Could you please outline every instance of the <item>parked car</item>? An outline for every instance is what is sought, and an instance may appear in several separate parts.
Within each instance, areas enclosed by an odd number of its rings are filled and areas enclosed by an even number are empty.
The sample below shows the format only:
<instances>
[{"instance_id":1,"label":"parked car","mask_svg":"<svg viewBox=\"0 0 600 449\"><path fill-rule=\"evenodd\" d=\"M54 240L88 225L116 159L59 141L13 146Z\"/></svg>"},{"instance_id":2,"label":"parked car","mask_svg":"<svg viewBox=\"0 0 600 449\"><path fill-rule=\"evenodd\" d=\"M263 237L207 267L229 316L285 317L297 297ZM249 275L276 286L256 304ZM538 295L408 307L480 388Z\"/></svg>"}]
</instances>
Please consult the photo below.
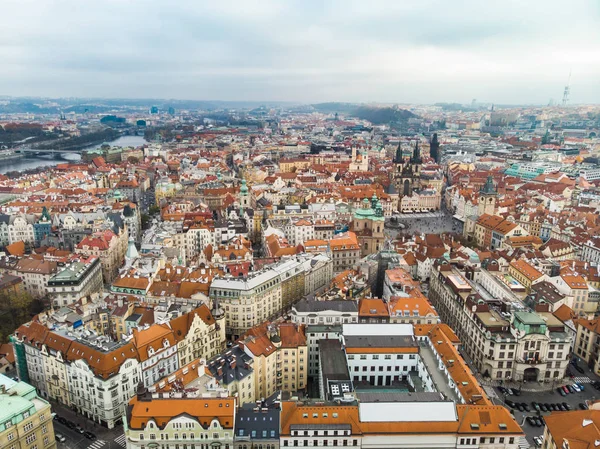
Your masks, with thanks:
<instances>
[{"instance_id":1,"label":"parked car","mask_svg":"<svg viewBox=\"0 0 600 449\"><path fill-rule=\"evenodd\" d=\"M515 406L516 409L522 412L524 412L524 408L523 408L521 403L516 403Z\"/></svg>"},{"instance_id":2,"label":"parked car","mask_svg":"<svg viewBox=\"0 0 600 449\"><path fill-rule=\"evenodd\" d=\"M567 389L568 387L569 392L573 394L577 392L576 391L572 386L573 385L566 385Z\"/></svg>"},{"instance_id":3,"label":"parked car","mask_svg":"<svg viewBox=\"0 0 600 449\"><path fill-rule=\"evenodd\" d=\"M532 426L537 427L537 424L534 418L529 416L526 418L527 423Z\"/></svg>"},{"instance_id":4,"label":"parked car","mask_svg":"<svg viewBox=\"0 0 600 449\"><path fill-rule=\"evenodd\" d=\"M536 445L537 446L541 447L543 441L541 437L537 436L536 436L532 438L534 439L533 440Z\"/></svg>"},{"instance_id":5,"label":"parked car","mask_svg":"<svg viewBox=\"0 0 600 449\"><path fill-rule=\"evenodd\" d=\"M570 386L576 391L574 392L581 392L581 390L579 386L575 383Z\"/></svg>"},{"instance_id":6,"label":"parked car","mask_svg":"<svg viewBox=\"0 0 600 449\"><path fill-rule=\"evenodd\" d=\"M505 394L506 396L507 392L507 389L505 387L499 386L498 389L499 390L501 394Z\"/></svg>"},{"instance_id":7,"label":"parked car","mask_svg":"<svg viewBox=\"0 0 600 449\"><path fill-rule=\"evenodd\" d=\"M531 402L532 406L536 411L540 411L540 405L536 402Z\"/></svg>"},{"instance_id":8,"label":"parked car","mask_svg":"<svg viewBox=\"0 0 600 449\"><path fill-rule=\"evenodd\" d=\"M566 394L564 390L563 391L562 387L558 387L557 390L558 393L562 396L566 396Z\"/></svg>"},{"instance_id":9,"label":"parked car","mask_svg":"<svg viewBox=\"0 0 600 449\"><path fill-rule=\"evenodd\" d=\"M509 407L514 408L516 404L511 400L506 400L505 402Z\"/></svg>"},{"instance_id":10,"label":"parked car","mask_svg":"<svg viewBox=\"0 0 600 449\"><path fill-rule=\"evenodd\" d=\"M577 384L581 391L585 391L585 388L583 384L581 383L577 383Z\"/></svg>"},{"instance_id":11,"label":"parked car","mask_svg":"<svg viewBox=\"0 0 600 449\"><path fill-rule=\"evenodd\" d=\"M545 404L541 403L543 404L540 404L540 407L541 411L545 412L549 411Z\"/></svg>"},{"instance_id":12,"label":"parked car","mask_svg":"<svg viewBox=\"0 0 600 449\"><path fill-rule=\"evenodd\" d=\"M57 414L54 414L53 419L55 420L57 420L61 417Z\"/></svg>"},{"instance_id":13,"label":"parked car","mask_svg":"<svg viewBox=\"0 0 600 449\"><path fill-rule=\"evenodd\" d=\"M521 395L521 391L515 388L512 388L513 393L515 396L519 396Z\"/></svg>"},{"instance_id":14,"label":"parked car","mask_svg":"<svg viewBox=\"0 0 600 449\"><path fill-rule=\"evenodd\" d=\"M535 421L536 421L536 425L539 427L542 427L544 424L541 418L537 417L534 417Z\"/></svg>"},{"instance_id":15,"label":"parked car","mask_svg":"<svg viewBox=\"0 0 600 449\"><path fill-rule=\"evenodd\" d=\"M80 434L84 434L85 432L85 430L79 425L77 425L75 429L73 430L75 430Z\"/></svg>"},{"instance_id":16,"label":"parked car","mask_svg":"<svg viewBox=\"0 0 600 449\"><path fill-rule=\"evenodd\" d=\"M581 410L587 410L588 408L588 406L587 405L583 403L579 403L578 405Z\"/></svg>"},{"instance_id":17,"label":"parked car","mask_svg":"<svg viewBox=\"0 0 600 449\"><path fill-rule=\"evenodd\" d=\"M74 422L70 421L66 421L66 426L70 428L71 429L75 429L76 425Z\"/></svg>"},{"instance_id":18,"label":"parked car","mask_svg":"<svg viewBox=\"0 0 600 449\"><path fill-rule=\"evenodd\" d=\"M64 425L68 424L67 423L67 420L63 417L59 417L58 420L58 422Z\"/></svg>"},{"instance_id":19,"label":"parked car","mask_svg":"<svg viewBox=\"0 0 600 449\"><path fill-rule=\"evenodd\" d=\"M569 394L570 392L570 391L567 386L563 386L562 388L565 393L565 394Z\"/></svg>"},{"instance_id":20,"label":"parked car","mask_svg":"<svg viewBox=\"0 0 600 449\"><path fill-rule=\"evenodd\" d=\"M59 433L55 433L55 440L59 442L65 442L66 440L66 439L63 435Z\"/></svg>"},{"instance_id":21,"label":"parked car","mask_svg":"<svg viewBox=\"0 0 600 449\"><path fill-rule=\"evenodd\" d=\"M562 403L563 407L565 407L567 411L571 410L571 408L569 404L565 402Z\"/></svg>"},{"instance_id":22,"label":"parked car","mask_svg":"<svg viewBox=\"0 0 600 449\"><path fill-rule=\"evenodd\" d=\"M574 365L575 368L578 372L583 374L584 373L584 369L580 366L576 364L577 365Z\"/></svg>"},{"instance_id":23,"label":"parked car","mask_svg":"<svg viewBox=\"0 0 600 449\"><path fill-rule=\"evenodd\" d=\"M521 405L525 412L529 412L530 410L528 404L524 403L521 403Z\"/></svg>"}]
</instances>

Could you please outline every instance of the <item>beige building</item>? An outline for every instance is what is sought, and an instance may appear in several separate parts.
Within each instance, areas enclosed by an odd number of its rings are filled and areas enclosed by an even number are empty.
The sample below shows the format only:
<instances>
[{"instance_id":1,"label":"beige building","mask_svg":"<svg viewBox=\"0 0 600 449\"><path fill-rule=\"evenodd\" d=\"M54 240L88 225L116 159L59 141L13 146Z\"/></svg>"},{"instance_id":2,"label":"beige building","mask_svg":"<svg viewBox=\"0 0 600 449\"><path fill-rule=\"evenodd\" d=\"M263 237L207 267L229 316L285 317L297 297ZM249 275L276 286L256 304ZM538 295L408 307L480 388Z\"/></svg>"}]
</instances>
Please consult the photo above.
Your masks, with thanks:
<instances>
[{"instance_id":1,"label":"beige building","mask_svg":"<svg viewBox=\"0 0 600 449\"><path fill-rule=\"evenodd\" d=\"M117 235L111 230L98 231L89 236L85 237L76 247L76 252L86 256L98 256L101 260L103 279L104 283L109 284L117 277L118 271L122 264L123 264L128 245L128 233L126 228Z\"/></svg>"},{"instance_id":2,"label":"beige building","mask_svg":"<svg viewBox=\"0 0 600 449\"><path fill-rule=\"evenodd\" d=\"M274 323L269 325L263 324L252 329L240 340L247 354L253 358L255 375L256 393L262 397L268 397L277 391L281 390L294 393L305 388L308 375L308 349L303 326L292 323Z\"/></svg>"},{"instance_id":3,"label":"beige building","mask_svg":"<svg viewBox=\"0 0 600 449\"><path fill-rule=\"evenodd\" d=\"M142 391L130 402L124 429L127 449L137 449L157 447L180 448L196 448L233 449L233 445L236 405L236 398L211 398L163 397Z\"/></svg>"},{"instance_id":4,"label":"beige building","mask_svg":"<svg viewBox=\"0 0 600 449\"><path fill-rule=\"evenodd\" d=\"M473 362L476 369L486 377L501 379L550 382L564 377L569 361L569 355L572 339L565 328L565 324L549 312L524 312L502 313L488 304L485 299L489 294L479 283L482 274L476 270L462 272L445 262L436 262L435 271L431 277L429 298L443 322L449 325L461 340L464 350Z\"/></svg>"},{"instance_id":5,"label":"beige building","mask_svg":"<svg viewBox=\"0 0 600 449\"><path fill-rule=\"evenodd\" d=\"M236 338L242 335L250 329L260 324L302 298L305 292L305 282L304 267L302 261L296 258L290 258L253 273L247 277L241 277L235 278L230 275L214 279L210 288L210 297L213 301L218 300L225 312L227 335Z\"/></svg>"},{"instance_id":6,"label":"beige building","mask_svg":"<svg viewBox=\"0 0 600 449\"><path fill-rule=\"evenodd\" d=\"M576 321L577 331L574 350L575 355L579 357L586 362L589 367L598 375L600 372L600 320L596 319L591 320L585 319L580 319Z\"/></svg>"},{"instance_id":7,"label":"beige building","mask_svg":"<svg viewBox=\"0 0 600 449\"><path fill-rule=\"evenodd\" d=\"M177 346L180 367L185 365L193 360L200 358L210 358L221 352L224 348L226 338L225 336L224 313L213 311L213 315L206 305L201 305L200 307L188 313L170 321L170 326L175 333L176 337L185 335L184 338L178 339Z\"/></svg>"},{"instance_id":8,"label":"beige building","mask_svg":"<svg viewBox=\"0 0 600 449\"><path fill-rule=\"evenodd\" d=\"M54 449L56 445L51 408L49 403L37 396L35 388L23 382L16 382L5 376L0 374L0 447L4 449Z\"/></svg>"},{"instance_id":9,"label":"beige building","mask_svg":"<svg viewBox=\"0 0 600 449\"><path fill-rule=\"evenodd\" d=\"M360 260L361 250L356 234L353 232L349 231L345 233L339 234L328 242L333 262L333 269L334 273L340 273L345 270L350 269Z\"/></svg>"}]
</instances>

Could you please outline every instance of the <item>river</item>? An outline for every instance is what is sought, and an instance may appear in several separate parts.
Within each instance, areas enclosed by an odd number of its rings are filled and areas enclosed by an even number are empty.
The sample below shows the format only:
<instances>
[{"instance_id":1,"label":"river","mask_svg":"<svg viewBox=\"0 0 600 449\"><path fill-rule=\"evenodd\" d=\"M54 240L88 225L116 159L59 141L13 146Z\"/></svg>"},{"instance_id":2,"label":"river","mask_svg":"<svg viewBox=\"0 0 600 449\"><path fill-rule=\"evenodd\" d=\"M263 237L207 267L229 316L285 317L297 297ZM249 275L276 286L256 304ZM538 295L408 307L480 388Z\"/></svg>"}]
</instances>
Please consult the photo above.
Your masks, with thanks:
<instances>
[{"instance_id":1,"label":"river","mask_svg":"<svg viewBox=\"0 0 600 449\"><path fill-rule=\"evenodd\" d=\"M4 163L0 160L0 175L12 171L22 171L49 166L54 166L60 163L71 162L77 162L81 160L81 151L98 149L103 144L97 144L82 148L79 152L68 152L62 153L63 160L54 159L52 155L44 156L37 156L33 158L24 158ZM135 147L143 145L146 141L143 136L122 136L115 140L108 143L112 146L119 146L126 147L131 146Z\"/></svg>"}]
</instances>

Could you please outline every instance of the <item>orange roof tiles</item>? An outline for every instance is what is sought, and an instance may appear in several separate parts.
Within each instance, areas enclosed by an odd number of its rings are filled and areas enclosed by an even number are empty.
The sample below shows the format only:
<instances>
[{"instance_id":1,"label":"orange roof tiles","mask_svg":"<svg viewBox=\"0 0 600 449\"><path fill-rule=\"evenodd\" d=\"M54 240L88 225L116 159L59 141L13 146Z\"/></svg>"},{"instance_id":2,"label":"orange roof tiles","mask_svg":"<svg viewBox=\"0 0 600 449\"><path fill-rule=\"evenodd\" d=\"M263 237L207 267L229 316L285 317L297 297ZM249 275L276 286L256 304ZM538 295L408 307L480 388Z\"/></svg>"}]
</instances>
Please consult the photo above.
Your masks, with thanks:
<instances>
[{"instance_id":1,"label":"orange roof tiles","mask_svg":"<svg viewBox=\"0 0 600 449\"><path fill-rule=\"evenodd\" d=\"M364 298L359 301L359 308L358 312L360 317L389 317L389 311L386 304L382 299L374 298Z\"/></svg>"},{"instance_id":2,"label":"orange roof tiles","mask_svg":"<svg viewBox=\"0 0 600 449\"><path fill-rule=\"evenodd\" d=\"M512 261L510 265L524 276L531 281L536 280L544 276L544 275L524 260L520 259L515 261Z\"/></svg>"},{"instance_id":3,"label":"orange roof tiles","mask_svg":"<svg viewBox=\"0 0 600 449\"><path fill-rule=\"evenodd\" d=\"M226 429L233 429L236 404L235 398L185 398L142 400L135 397L129 403L131 409L129 423L129 429L143 430L149 421L153 420L161 430L174 418L183 415L196 419L207 431L214 419L218 420L221 426Z\"/></svg>"}]
</instances>

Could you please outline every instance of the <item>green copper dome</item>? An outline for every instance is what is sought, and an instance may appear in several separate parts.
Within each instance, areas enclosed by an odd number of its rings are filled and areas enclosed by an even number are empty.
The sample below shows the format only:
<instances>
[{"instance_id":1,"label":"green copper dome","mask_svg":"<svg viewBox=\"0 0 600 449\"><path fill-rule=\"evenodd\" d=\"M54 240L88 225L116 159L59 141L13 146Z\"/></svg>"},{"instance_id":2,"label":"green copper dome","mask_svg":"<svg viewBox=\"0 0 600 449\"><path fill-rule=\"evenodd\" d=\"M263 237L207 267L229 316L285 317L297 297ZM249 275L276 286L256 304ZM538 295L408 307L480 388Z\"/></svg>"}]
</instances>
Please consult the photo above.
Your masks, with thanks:
<instances>
[{"instance_id":1,"label":"green copper dome","mask_svg":"<svg viewBox=\"0 0 600 449\"><path fill-rule=\"evenodd\" d=\"M354 213L355 218L362 219L368 218L372 218L374 216L374 212L368 199L366 198L365 198L362 203L362 207L356 210Z\"/></svg>"},{"instance_id":2,"label":"green copper dome","mask_svg":"<svg viewBox=\"0 0 600 449\"><path fill-rule=\"evenodd\" d=\"M242 195L243 193L244 195L248 194L249 189L248 188L245 179L242 179L240 191Z\"/></svg>"}]
</instances>

